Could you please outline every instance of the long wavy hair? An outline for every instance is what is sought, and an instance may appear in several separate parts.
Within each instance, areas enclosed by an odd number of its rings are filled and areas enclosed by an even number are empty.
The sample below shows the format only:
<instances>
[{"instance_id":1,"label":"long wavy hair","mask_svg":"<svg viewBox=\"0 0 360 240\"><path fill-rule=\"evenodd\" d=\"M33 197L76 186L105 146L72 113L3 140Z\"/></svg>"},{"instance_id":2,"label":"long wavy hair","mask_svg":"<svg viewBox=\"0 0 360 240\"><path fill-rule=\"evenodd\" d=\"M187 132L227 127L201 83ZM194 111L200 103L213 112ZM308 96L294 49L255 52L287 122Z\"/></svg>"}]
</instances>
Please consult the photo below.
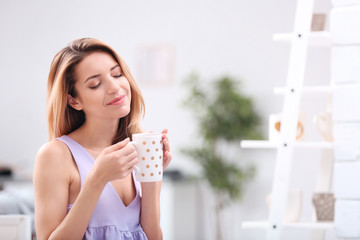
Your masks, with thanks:
<instances>
[{"instance_id":1,"label":"long wavy hair","mask_svg":"<svg viewBox=\"0 0 360 240\"><path fill-rule=\"evenodd\" d=\"M124 75L129 82L132 96L129 114L120 119L118 129L113 141L115 143L142 131L140 124L140 120L144 117L145 111L145 106L143 98L139 88L136 83L127 65L116 52L113 48L99 40L91 38L82 38L73 41L67 46L58 52L55 56L52 62L48 78L47 91L47 115L49 140L68 134L80 127L85 121L85 116L84 112L73 109L67 102L67 98L68 94L76 98L77 94L75 87L75 83L74 72L76 65L82 61L86 56L95 51L102 51L110 54L120 66Z\"/></svg>"}]
</instances>

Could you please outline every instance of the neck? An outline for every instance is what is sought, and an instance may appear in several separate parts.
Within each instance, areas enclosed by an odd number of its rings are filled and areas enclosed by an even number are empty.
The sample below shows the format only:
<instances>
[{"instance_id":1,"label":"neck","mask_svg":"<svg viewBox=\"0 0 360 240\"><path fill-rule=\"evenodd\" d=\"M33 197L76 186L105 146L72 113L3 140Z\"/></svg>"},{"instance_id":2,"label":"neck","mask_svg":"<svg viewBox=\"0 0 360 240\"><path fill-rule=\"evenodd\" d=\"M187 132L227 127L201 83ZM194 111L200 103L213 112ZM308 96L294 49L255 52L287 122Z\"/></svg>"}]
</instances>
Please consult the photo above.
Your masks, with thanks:
<instances>
[{"instance_id":1,"label":"neck","mask_svg":"<svg viewBox=\"0 0 360 240\"><path fill-rule=\"evenodd\" d=\"M111 145L114 137L116 134L118 128L119 120L114 120L110 121L95 119L97 120L86 120L84 124L76 131L76 137L81 144L89 148L104 148Z\"/></svg>"}]
</instances>

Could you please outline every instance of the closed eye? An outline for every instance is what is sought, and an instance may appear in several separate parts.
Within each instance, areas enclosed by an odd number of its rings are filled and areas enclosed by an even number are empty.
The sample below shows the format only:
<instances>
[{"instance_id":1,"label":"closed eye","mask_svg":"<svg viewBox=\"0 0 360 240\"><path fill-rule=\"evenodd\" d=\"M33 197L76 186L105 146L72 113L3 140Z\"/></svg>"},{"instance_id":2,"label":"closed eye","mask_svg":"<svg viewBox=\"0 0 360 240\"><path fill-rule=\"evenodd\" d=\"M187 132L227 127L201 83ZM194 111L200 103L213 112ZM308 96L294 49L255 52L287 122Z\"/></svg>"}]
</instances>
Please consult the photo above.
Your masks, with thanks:
<instances>
[{"instance_id":1,"label":"closed eye","mask_svg":"<svg viewBox=\"0 0 360 240\"><path fill-rule=\"evenodd\" d=\"M121 74L117 75L113 76L113 77L118 78L122 77L123 75L124 74Z\"/></svg>"},{"instance_id":2,"label":"closed eye","mask_svg":"<svg viewBox=\"0 0 360 240\"><path fill-rule=\"evenodd\" d=\"M96 85L88 88L93 89L97 89L100 85L100 83L99 83Z\"/></svg>"}]
</instances>

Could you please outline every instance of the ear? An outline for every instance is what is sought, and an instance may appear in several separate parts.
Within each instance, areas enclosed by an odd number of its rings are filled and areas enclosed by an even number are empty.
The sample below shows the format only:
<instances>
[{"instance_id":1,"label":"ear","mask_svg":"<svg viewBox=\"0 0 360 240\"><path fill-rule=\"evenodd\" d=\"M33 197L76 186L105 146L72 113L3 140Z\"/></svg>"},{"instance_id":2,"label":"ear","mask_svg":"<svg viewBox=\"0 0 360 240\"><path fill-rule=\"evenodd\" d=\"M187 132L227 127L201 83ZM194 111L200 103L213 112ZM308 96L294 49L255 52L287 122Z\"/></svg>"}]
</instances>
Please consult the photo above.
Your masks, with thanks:
<instances>
[{"instance_id":1,"label":"ear","mask_svg":"<svg viewBox=\"0 0 360 240\"><path fill-rule=\"evenodd\" d=\"M76 110L80 111L81 109L82 111L82 106L80 102L69 94L68 94L67 98L67 102L70 106Z\"/></svg>"}]
</instances>

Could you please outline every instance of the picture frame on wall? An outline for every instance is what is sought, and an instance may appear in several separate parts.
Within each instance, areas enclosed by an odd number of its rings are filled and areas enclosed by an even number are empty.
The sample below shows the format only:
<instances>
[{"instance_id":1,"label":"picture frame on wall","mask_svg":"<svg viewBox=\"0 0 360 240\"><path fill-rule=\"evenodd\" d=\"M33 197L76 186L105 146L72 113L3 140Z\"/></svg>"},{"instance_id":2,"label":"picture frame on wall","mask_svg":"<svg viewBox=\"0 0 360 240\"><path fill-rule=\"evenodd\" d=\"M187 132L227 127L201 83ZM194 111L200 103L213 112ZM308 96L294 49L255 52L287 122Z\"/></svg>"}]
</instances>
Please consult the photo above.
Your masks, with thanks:
<instances>
[{"instance_id":1,"label":"picture frame on wall","mask_svg":"<svg viewBox=\"0 0 360 240\"><path fill-rule=\"evenodd\" d=\"M174 71L175 49L172 45L168 44L150 44L148 45L138 46L135 51L135 73L138 84L147 85L151 85L155 86L164 85L170 85L174 80Z\"/></svg>"}]
</instances>

